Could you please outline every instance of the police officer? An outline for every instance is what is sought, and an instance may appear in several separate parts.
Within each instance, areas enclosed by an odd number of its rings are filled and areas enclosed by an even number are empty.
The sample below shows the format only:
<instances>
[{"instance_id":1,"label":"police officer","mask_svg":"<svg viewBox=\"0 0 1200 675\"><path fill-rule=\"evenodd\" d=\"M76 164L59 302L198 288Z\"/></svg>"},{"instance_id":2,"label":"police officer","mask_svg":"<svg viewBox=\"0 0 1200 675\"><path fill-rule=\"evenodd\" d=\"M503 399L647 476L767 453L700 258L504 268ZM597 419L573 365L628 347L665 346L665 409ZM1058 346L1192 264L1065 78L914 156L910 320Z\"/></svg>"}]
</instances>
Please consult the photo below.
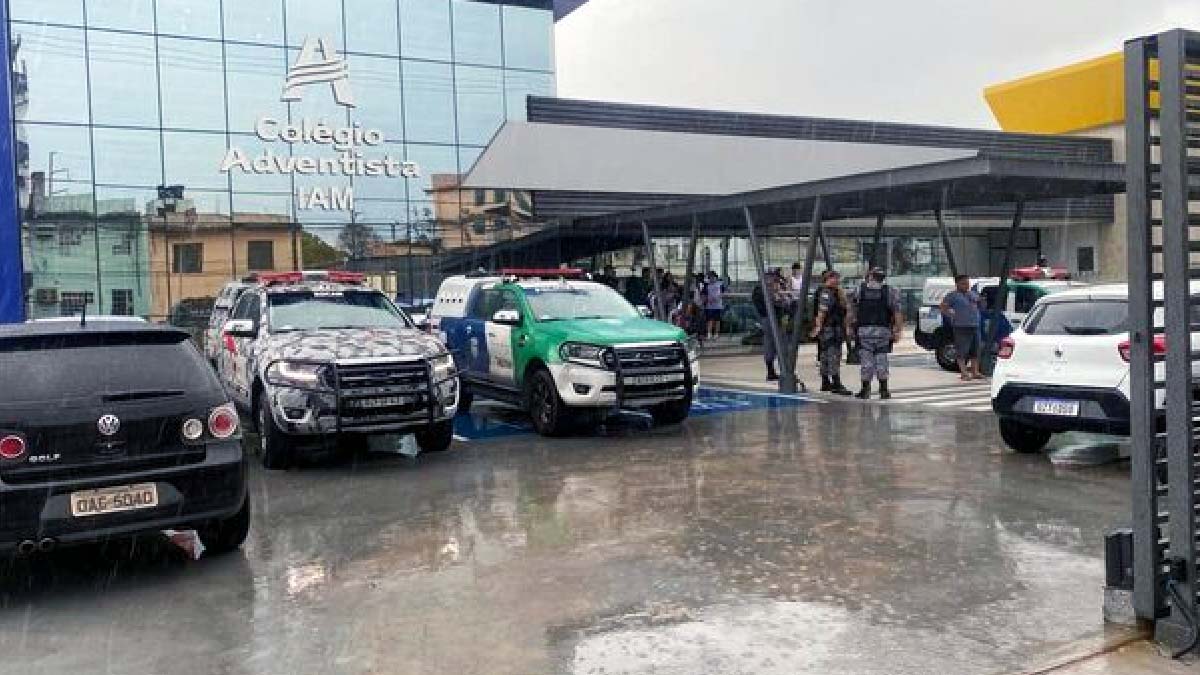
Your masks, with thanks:
<instances>
[{"instance_id":1,"label":"police officer","mask_svg":"<svg viewBox=\"0 0 1200 675\"><path fill-rule=\"evenodd\" d=\"M891 398L888 388L888 354L901 334L903 323L899 292L884 283L886 274L882 268L876 267L870 271L865 281L854 294L850 325L857 339L861 373L862 388L855 396L861 399L870 398L872 379L878 379L881 399Z\"/></svg>"},{"instance_id":2,"label":"police officer","mask_svg":"<svg viewBox=\"0 0 1200 675\"><path fill-rule=\"evenodd\" d=\"M783 283L780 267L773 267L765 272L766 290L760 282L752 291L752 301L764 331L763 338L764 351L763 356L767 372L766 381L775 381L780 378L775 366L778 355L774 338L775 334L783 335L782 322L786 313L786 304L784 300ZM767 302L772 303L777 323L772 326L766 307Z\"/></svg>"},{"instance_id":3,"label":"police officer","mask_svg":"<svg viewBox=\"0 0 1200 675\"><path fill-rule=\"evenodd\" d=\"M814 298L814 321L810 336L817 340L819 369L822 382L821 391L842 395L849 395L853 393L842 384L840 374L842 350L846 335L847 300L844 292L840 285L840 273L831 269L822 273L822 284L818 289Z\"/></svg>"}]
</instances>

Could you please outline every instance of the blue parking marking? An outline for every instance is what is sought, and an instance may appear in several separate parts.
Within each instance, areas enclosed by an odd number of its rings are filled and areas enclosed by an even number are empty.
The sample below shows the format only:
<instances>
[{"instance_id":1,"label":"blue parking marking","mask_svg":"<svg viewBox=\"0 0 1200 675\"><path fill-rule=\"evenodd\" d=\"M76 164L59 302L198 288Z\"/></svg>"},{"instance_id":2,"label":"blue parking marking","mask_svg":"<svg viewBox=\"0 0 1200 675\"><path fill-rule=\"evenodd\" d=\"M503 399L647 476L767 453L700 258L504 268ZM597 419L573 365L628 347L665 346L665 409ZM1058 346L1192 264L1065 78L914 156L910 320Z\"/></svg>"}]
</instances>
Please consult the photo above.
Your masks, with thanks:
<instances>
[{"instance_id":1,"label":"blue parking marking","mask_svg":"<svg viewBox=\"0 0 1200 675\"><path fill-rule=\"evenodd\" d=\"M790 395L752 392L707 386L701 386L693 403L690 416L708 416L763 409L795 408L822 401L801 395ZM458 441L479 441L533 434L533 429L527 418L509 408L486 405L474 408L471 413L457 416L454 421L454 434Z\"/></svg>"}]
</instances>

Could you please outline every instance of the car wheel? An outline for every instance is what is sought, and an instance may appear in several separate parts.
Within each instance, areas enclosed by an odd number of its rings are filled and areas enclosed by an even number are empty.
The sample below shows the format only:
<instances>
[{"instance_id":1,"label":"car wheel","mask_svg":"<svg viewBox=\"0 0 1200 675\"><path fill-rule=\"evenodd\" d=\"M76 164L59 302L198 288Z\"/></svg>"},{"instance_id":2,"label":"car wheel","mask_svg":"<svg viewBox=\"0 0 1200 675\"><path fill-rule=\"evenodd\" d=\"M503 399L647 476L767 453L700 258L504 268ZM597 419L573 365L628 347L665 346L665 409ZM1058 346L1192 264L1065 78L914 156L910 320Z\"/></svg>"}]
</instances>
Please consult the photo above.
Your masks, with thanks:
<instances>
[{"instance_id":1,"label":"car wheel","mask_svg":"<svg viewBox=\"0 0 1200 675\"><path fill-rule=\"evenodd\" d=\"M265 391L260 394L260 398L257 410L257 422L259 442L259 450L262 463L265 469L286 469L292 465L292 451L290 438L278 428L270 411L270 401Z\"/></svg>"},{"instance_id":2,"label":"car wheel","mask_svg":"<svg viewBox=\"0 0 1200 675\"><path fill-rule=\"evenodd\" d=\"M999 422L1001 437L1010 448L1019 453L1033 453L1041 451L1048 443L1052 435L1051 432L1025 425L1010 419L1001 418Z\"/></svg>"},{"instance_id":3,"label":"car wheel","mask_svg":"<svg viewBox=\"0 0 1200 675\"><path fill-rule=\"evenodd\" d=\"M465 385L460 383L459 402L458 400L457 414L465 414L469 413L473 402L473 394Z\"/></svg>"},{"instance_id":4,"label":"car wheel","mask_svg":"<svg viewBox=\"0 0 1200 675\"><path fill-rule=\"evenodd\" d=\"M422 452L442 452L450 449L453 438L453 426L450 420L435 423L423 430L415 433L415 440Z\"/></svg>"},{"instance_id":5,"label":"car wheel","mask_svg":"<svg viewBox=\"0 0 1200 675\"><path fill-rule=\"evenodd\" d=\"M533 426L538 433L544 436L561 436L565 431L567 414L566 407L557 393L556 385L550 373L545 368L534 371L529 383L527 395L527 408L532 418Z\"/></svg>"},{"instance_id":6,"label":"car wheel","mask_svg":"<svg viewBox=\"0 0 1200 675\"><path fill-rule=\"evenodd\" d=\"M250 499L248 495L244 499L242 506L237 513L226 519L215 521L199 529L197 533L206 553L217 555L231 552L241 547L247 537L250 523Z\"/></svg>"},{"instance_id":7,"label":"car wheel","mask_svg":"<svg viewBox=\"0 0 1200 675\"><path fill-rule=\"evenodd\" d=\"M682 399L656 405L651 410L652 415L656 424L665 425L677 424L682 422L689 416L692 400L691 394Z\"/></svg>"},{"instance_id":8,"label":"car wheel","mask_svg":"<svg viewBox=\"0 0 1200 675\"><path fill-rule=\"evenodd\" d=\"M959 370L956 360L956 351L952 341L944 340L935 350L935 358L939 366L945 370L957 373Z\"/></svg>"}]
</instances>

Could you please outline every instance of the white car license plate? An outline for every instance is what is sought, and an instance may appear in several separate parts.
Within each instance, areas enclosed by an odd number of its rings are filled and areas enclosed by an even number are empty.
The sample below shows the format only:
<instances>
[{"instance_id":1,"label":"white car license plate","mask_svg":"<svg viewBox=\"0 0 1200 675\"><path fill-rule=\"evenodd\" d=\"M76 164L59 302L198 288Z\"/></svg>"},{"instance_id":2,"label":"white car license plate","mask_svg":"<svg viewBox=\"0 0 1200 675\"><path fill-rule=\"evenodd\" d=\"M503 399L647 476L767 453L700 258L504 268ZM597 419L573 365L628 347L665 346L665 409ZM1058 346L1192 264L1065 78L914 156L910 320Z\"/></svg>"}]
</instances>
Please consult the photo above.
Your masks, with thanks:
<instances>
[{"instance_id":1,"label":"white car license plate","mask_svg":"<svg viewBox=\"0 0 1200 675\"><path fill-rule=\"evenodd\" d=\"M1053 399L1035 399L1033 405L1033 412L1039 414L1045 414L1061 416L1078 416L1080 409L1080 402L1067 400Z\"/></svg>"},{"instance_id":2,"label":"white car license plate","mask_svg":"<svg viewBox=\"0 0 1200 675\"><path fill-rule=\"evenodd\" d=\"M74 517L83 517L156 507L158 503L157 486L152 483L146 483L75 492L70 495L71 512Z\"/></svg>"},{"instance_id":3,"label":"white car license plate","mask_svg":"<svg viewBox=\"0 0 1200 675\"><path fill-rule=\"evenodd\" d=\"M403 406L413 401L415 397L401 396L390 396L388 397L381 397L352 400L348 402L348 407L363 409L371 409Z\"/></svg>"},{"instance_id":4,"label":"white car license plate","mask_svg":"<svg viewBox=\"0 0 1200 675\"><path fill-rule=\"evenodd\" d=\"M624 379L626 385L645 385L664 384L680 380L682 379L682 375L678 374L657 374L653 375L631 376Z\"/></svg>"}]
</instances>

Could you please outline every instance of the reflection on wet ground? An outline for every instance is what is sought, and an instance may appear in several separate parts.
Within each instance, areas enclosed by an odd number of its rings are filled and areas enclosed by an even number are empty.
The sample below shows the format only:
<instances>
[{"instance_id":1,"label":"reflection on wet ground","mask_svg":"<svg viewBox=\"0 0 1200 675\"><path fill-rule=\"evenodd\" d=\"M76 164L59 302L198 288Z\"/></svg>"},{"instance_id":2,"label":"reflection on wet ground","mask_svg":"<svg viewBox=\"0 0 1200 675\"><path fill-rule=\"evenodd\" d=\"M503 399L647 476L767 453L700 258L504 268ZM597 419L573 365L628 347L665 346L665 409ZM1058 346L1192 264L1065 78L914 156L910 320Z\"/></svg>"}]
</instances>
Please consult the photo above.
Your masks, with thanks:
<instances>
[{"instance_id":1,"label":"reflection on wet ground","mask_svg":"<svg viewBox=\"0 0 1200 675\"><path fill-rule=\"evenodd\" d=\"M993 673L1027 668L1078 642L1105 637L1100 611L1103 532L1128 518L1127 476L1124 464L1057 472L1045 458L1006 454L988 416L943 414L833 403L696 417L680 427L553 439L525 435L463 444L456 452L414 459L378 455L348 465L251 475L256 514L244 554L190 563L151 540L132 557L92 548L61 552L11 568L0 590L0 672L329 673Z\"/></svg>"}]
</instances>

